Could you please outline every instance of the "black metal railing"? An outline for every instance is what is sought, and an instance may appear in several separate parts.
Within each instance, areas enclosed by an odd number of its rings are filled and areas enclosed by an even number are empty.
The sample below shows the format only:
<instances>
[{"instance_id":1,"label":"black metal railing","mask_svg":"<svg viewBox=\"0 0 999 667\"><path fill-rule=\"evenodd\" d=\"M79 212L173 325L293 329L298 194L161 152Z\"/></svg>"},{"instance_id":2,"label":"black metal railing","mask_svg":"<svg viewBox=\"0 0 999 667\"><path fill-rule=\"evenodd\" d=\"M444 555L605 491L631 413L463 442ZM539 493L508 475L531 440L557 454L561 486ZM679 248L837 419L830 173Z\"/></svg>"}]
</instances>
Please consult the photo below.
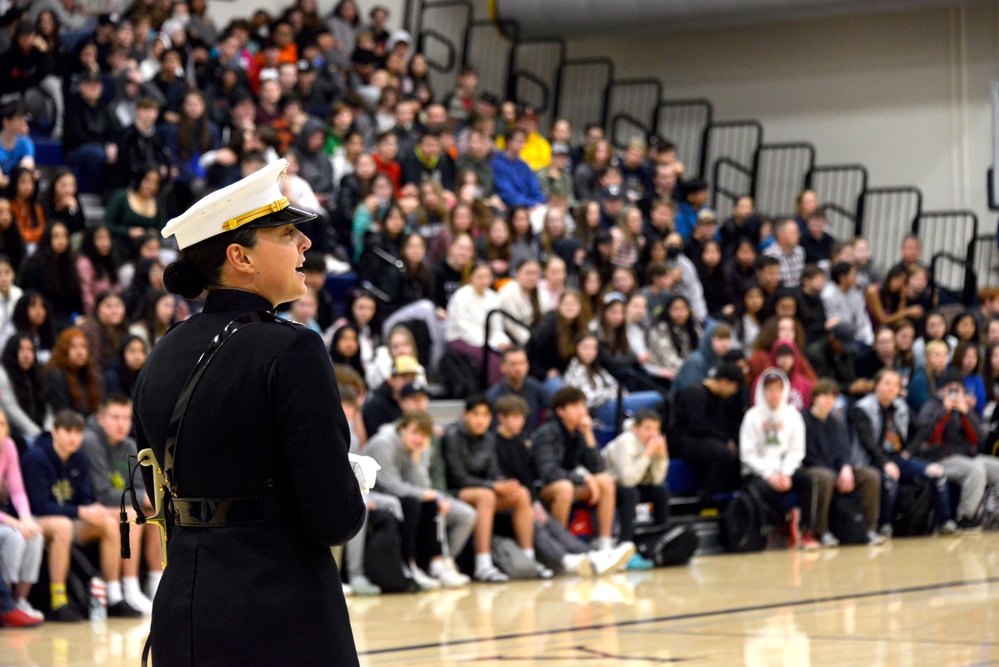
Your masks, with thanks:
<instances>
[{"instance_id":1,"label":"black metal railing","mask_svg":"<svg viewBox=\"0 0 999 667\"><path fill-rule=\"evenodd\" d=\"M494 95L499 99L505 99L508 86L508 79L513 51L513 44L502 36L493 23L487 20L472 21L465 33L463 53L464 57L463 65L472 66L478 71L480 90Z\"/></svg>"},{"instance_id":2,"label":"black metal railing","mask_svg":"<svg viewBox=\"0 0 999 667\"><path fill-rule=\"evenodd\" d=\"M752 170L756 153L763 140L763 129L761 124L754 120L736 120L730 121L713 122L708 128L707 151L707 161L713 189L712 205L721 220L727 218L737 199L751 194L753 177Z\"/></svg>"},{"instance_id":3,"label":"black metal railing","mask_svg":"<svg viewBox=\"0 0 999 667\"><path fill-rule=\"evenodd\" d=\"M756 209L772 218L789 217L794 216L794 203L797 196L804 188L815 165L815 147L806 141L792 143L761 144L754 155L752 194L756 204Z\"/></svg>"},{"instance_id":4,"label":"black metal railing","mask_svg":"<svg viewBox=\"0 0 999 667\"><path fill-rule=\"evenodd\" d=\"M606 126L609 100L609 88L614 76L614 64L609 58L588 58L582 59L564 60L559 69L555 87L555 108L557 117L566 119L571 123L573 130L572 140L577 143L581 143L584 136L584 128L587 123L597 123L602 127Z\"/></svg>"},{"instance_id":5,"label":"black metal railing","mask_svg":"<svg viewBox=\"0 0 999 667\"><path fill-rule=\"evenodd\" d=\"M493 317L499 317L504 323L504 331L505 329L505 323L512 323L530 332L532 327L503 309L497 308L487 313L485 325L485 333L483 355L480 369L479 386L484 391L488 386L488 367L490 354L501 354L501 351L490 349L489 342Z\"/></svg>"},{"instance_id":6,"label":"black metal railing","mask_svg":"<svg viewBox=\"0 0 999 667\"><path fill-rule=\"evenodd\" d=\"M549 127L555 118L555 90L561 65L565 58L565 43L560 40L533 40L517 42L512 53L510 63L509 87L512 99L525 106L531 106L538 115L542 127Z\"/></svg>"},{"instance_id":7,"label":"black metal railing","mask_svg":"<svg viewBox=\"0 0 999 667\"><path fill-rule=\"evenodd\" d=\"M868 186L868 171L863 165L851 164L825 165L814 167L806 180L806 188L815 191L818 201L822 203L821 207L826 216L830 234L837 238L851 238L861 233L859 214L862 205L861 200Z\"/></svg>"},{"instance_id":8,"label":"black metal railing","mask_svg":"<svg viewBox=\"0 0 999 667\"><path fill-rule=\"evenodd\" d=\"M656 78L616 79L614 62L607 58L567 59L564 39L520 40L518 24L507 21L498 26L488 19L475 19L470 0L404 0L404 22L428 57L432 84L439 92L452 88L460 66L473 65L479 72L480 90L536 107L545 123L562 116L572 123L574 143L581 141L585 124L593 122L602 125L613 145L622 149L630 139L656 134L677 144L678 157L687 165L687 177L706 177L712 190L712 205L724 220L740 195L755 195L760 211L775 216L788 215L795 195L805 187L815 189L833 235L843 238L864 234L869 238L874 264L884 269L895 261L902 237L917 232L924 244L924 259L942 251L940 284L952 285L976 275L983 284L999 283L999 258L994 236L982 237L969 211L922 212L922 193L914 187L870 188L866 167L854 164L814 166L816 151L807 144L763 145L763 127L758 121L716 121L709 100L662 100L662 82ZM964 254L963 269L945 257ZM956 221L953 235L950 226L938 220Z\"/></svg>"},{"instance_id":9,"label":"black metal railing","mask_svg":"<svg viewBox=\"0 0 999 667\"><path fill-rule=\"evenodd\" d=\"M610 142L619 149L626 147L630 140L636 138L645 139L652 133L656 123L657 108L662 99L662 84L658 79L646 78L616 80L611 82L608 93L608 128ZM619 123L615 126L615 117L628 117L627 125Z\"/></svg>"},{"instance_id":10,"label":"black metal railing","mask_svg":"<svg viewBox=\"0 0 999 667\"><path fill-rule=\"evenodd\" d=\"M671 141L675 144L678 158L687 168L687 177L704 177L707 171L706 167L708 130L713 120L713 107L710 101L705 99L691 99L689 100L665 100L660 102L656 111L655 131L658 136Z\"/></svg>"},{"instance_id":11,"label":"black metal railing","mask_svg":"<svg viewBox=\"0 0 999 667\"><path fill-rule=\"evenodd\" d=\"M961 256L943 251L933 254L930 266L931 279L930 284L938 304L943 305L958 303L969 305L975 302L977 287L977 279L972 263Z\"/></svg>"},{"instance_id":12,"label":"black metal railing","mask_svg":"<svg viewBox=\"0 0 999 667\"><path fill-rule=\"evenodd\" d=\"M419 22L419 31L415 34L417 49L425 55L429 69L428 78L432 87L438 91L450 91L454 87L460 67L464 61L465 36L473 15L473 8L469 0L444 0L430 4L426 2Z\"/></svg>"},{"instance_id":13,"label":"black metal railing","mask_svg":"<svg viewBox=\"0 0 999 667\"><path fill-rule=\"evenodd\" d=\"M999 287L999 243L995 234L979 235L974 241L973 265L978 281L979 286L983 287L988 286Z\"/></svg>"},{"instance_id":14,"label":"black metal railing","mask_svg":"<svg viewBox=\"0 0 999 667\"><path fill-rule=\"evenodd\" d=\"M952 263L946 266L943 274L936 277L946 284L952 285L965 280L963 274L969 266L974 271L976 246L974 241L978 237L979 223L977 215L970 211L941 211L937 212L923 212L917 220L913 232L921 241L922 254L921 261L926 262L931 261L935 253L943 252L965 259L965 266L959 266Z\"/></svg>"},{"instance_id":15,"label":"black metal railing","mask_svg":"<svg viewBox=\"0 0 999 667\"><path fill-rule=\"evenodd\" d=\"M887 187L885 188L870 188L865 191L858 214L860 231L869 241L872 260L875 266L884 269L896 263L902 240L913 231L922 210L922 193L915 187Z\"/></svg>"}]
</instances>

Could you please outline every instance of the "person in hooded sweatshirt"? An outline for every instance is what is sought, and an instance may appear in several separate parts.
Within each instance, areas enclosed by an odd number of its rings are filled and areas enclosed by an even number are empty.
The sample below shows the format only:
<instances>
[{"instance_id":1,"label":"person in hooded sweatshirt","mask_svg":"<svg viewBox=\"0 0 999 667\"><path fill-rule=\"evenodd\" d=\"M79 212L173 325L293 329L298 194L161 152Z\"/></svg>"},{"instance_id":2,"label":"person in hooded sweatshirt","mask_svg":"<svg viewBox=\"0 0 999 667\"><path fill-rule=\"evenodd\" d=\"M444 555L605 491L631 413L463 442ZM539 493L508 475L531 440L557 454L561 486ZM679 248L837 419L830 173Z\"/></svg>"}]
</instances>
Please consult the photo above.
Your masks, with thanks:
<instances>
[{"instance_id":1,"label":"person in hooded sweatshirt","mask_svg":"<svg viewBox=\"0 0 999 667\"><path fill-rule=\"evenodd\" d=\"M803 373L800 352L793 341L776 341L771 349L770 358L770 366L782 369L790 381L789 402L800 412L804 412L811 407L811 400L814 383ZM754 391L759 382L759 377L754 384Z\"/></svg>"},{"instance_id":2,"label":"person in hooded sweatshirt","mask_svg":"<svg viewBox=\"0 0 999 667\"><path fill-rule=\"evenodd\" d=\"M745 483L754 487L772 515L781 516L783 503L789 493L794 492L798 498L798 505L788 513L791 548L815 549L821 546L812 533L814 500L812 478L802 465L805 453L805 427L801 414L788 401L791 382L780 368L768 368L762 375L755 392L755 404L743 417L739 437L739 449Z\"/></svg>"},{"instance_id":3,"label":"person in hooded sweatshirt","mask_svg":"<svg viewBox=\"0 0 999 667\"><path fill-rule=\"evenodd\" d=\"M731 327L725 323L718 323L708 329L702 337L697 350L688 357L680 368L671 386L671 390L677 395L688 387L697 385L704 381L721 363L722 359L731 347L732 341Z\"/></svg>"},{"instance_id":4,"label":"person in hooded sweatshirt","mask_svg":"<svg viewBox=\"0 0 999 667\"><path fill-rule=\"evenodd\" d=\"M304 124L294 144L299 165L298 175L307 182L312 189L320 203L326 210L331 211L335 202L335 197L332 165L328 156L324 153L323 148L326 138L326 132L324 124L317 119L309 118Z\"/></svg>"}]
</instances>

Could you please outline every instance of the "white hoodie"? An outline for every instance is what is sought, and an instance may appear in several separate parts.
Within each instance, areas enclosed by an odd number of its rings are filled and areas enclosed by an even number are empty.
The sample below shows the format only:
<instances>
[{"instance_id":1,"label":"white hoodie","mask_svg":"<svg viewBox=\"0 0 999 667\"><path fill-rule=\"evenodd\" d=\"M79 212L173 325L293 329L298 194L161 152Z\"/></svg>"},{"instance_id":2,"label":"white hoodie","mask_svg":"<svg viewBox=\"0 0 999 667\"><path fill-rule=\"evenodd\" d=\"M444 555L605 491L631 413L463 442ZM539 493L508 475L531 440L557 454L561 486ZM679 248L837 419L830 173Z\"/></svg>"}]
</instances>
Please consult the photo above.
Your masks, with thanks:
<instances>
[{"instance_id":1,"label":"white hoodie","mask_svg":"<svg viewBox=\"0 0 999 667\"><path fill-rule=\"evenodd\" d=\"M801 466L805 453L805 431L803 419L797 409L788 403L790 383L783 371L777 368L768 368L761 375L755 391L755 405L744 416L740 430L739 447L743 474L753 474L765 479L776 472L790 476ZM777 410L772 410L766 401L764 379L771 375L778 375L782 380L783 388Z\"/></svg>"}]
</instances>

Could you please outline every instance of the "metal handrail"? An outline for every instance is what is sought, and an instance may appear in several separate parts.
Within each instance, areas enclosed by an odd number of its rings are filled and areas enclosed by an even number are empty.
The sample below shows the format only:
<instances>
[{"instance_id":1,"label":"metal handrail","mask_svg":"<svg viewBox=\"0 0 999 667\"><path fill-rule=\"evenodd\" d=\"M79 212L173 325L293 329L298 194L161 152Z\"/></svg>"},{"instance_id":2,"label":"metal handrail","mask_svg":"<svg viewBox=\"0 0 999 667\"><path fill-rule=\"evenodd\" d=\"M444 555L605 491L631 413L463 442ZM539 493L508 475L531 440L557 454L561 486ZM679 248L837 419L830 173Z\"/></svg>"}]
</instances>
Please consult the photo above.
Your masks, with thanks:
<instances>
[{"instance_id":1,"label":"metal handrail","mask_svg":"<svg viewBox=\"0 0 999 667\"><path fill-rule=\"evenodd\" d=\"M492 317L498 315L506 322L511 322L518 325L529 332L532 330L532 327L503 309L497 308L487 313L485 325L485 332L482 361L480 369L480 375L479 382L480 388L484 390L488 387L488 361L490 352L498 352L491 349L489 345L489 340Z\"/></svg>"},{"instance_id":2,"label":"metal handrail","mask_svg":"<svg viewBox=\"0 0 999 667\"><path fill-rule=\"evenodd\" d=\"M623 374L626 377L635 381L651 390L656 392L663 396L663 401L668 401L668 395L663 393L662 387L658 385L648 377L631 369L627 369ZM625 414L623 404L624 390L625 392L624 382L619 379L618 382L617 401L614 422L614 427L615 435L619 434L622 430ZM664 428L668 425L663 424Z\"/></svg>"}]
</instances>

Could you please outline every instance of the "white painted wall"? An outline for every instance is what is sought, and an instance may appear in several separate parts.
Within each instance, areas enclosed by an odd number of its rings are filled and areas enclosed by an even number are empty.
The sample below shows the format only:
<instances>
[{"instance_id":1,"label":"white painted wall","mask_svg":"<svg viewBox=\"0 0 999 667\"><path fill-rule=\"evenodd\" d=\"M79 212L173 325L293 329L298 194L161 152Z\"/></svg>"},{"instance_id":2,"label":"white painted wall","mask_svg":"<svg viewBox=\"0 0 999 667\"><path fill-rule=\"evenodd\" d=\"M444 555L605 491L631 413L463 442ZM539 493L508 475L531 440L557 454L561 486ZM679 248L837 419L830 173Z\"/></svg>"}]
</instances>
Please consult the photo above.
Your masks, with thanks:
<instances>
[{"instance_id":1,"label":"white painted wall","mask_svg":"<svg viewBox=\"0 0 999 667\"><path fill-rule=\"evenodd\" d=\"M618 78L654 76L662 80L666 98L706 97L714 102L716 120L754 118L763 122L765 141L810 141L816 146L819 164L859 162L868 166L872 186L913 185L923 190L925 210L968 208L978 212L983 229L994 230L996 216L987 209L986 171L991 163L992 136L989 83L999 77L999 21L996 2L949 9L927 9L905 13L858 16L654 36L617 37L570 42L569 57L608 56L615 61Z\"/></svg>"}]
</instances>

